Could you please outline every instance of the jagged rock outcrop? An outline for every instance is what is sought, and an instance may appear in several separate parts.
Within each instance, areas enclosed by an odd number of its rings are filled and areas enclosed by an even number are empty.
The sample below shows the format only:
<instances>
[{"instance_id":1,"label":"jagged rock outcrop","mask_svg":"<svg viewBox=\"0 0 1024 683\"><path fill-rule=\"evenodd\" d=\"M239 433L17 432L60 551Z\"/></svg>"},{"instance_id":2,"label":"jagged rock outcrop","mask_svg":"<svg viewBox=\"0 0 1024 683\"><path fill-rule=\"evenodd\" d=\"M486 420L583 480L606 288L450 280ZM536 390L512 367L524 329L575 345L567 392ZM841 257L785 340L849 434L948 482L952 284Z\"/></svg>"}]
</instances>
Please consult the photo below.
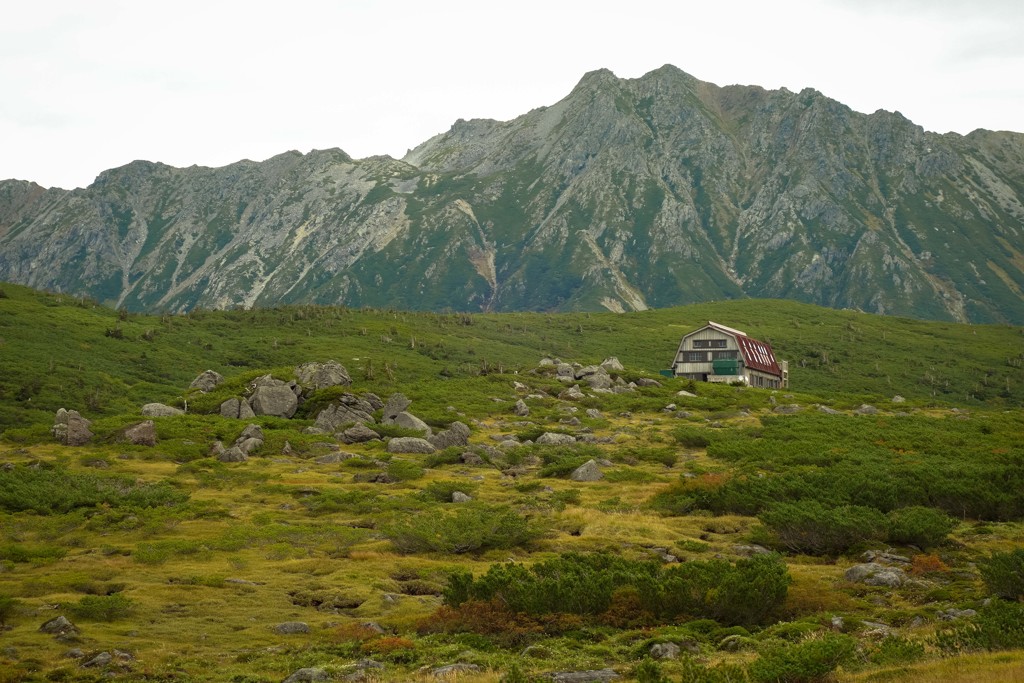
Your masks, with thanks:
<instances>
[{"instance_id":1,"label":"jagged rock outcrop","mask_svg":"<svg viewBox=\"0 0 1024 683\"><path fill-rule=\"evenodd\" d=\"M155 446L157 438L157 435L154 422L150 419L127 427L123 430L122 436L125 441L134 445Z\"/></svg>"},{"instance_id":2,"label":"jagged rock outcrop","mask_svg":"<svg viewBox=\"0 0 1024 683\"><path fill-rule=\"evenodd\" d=\"M430 442L425 439L414 437L397 437L391 439L387 442L386 449L388 453L413 454L427 454L434 453L436 449Z\"/></svg>"},{"instance_id":3,"label":"jagged rock outcrop","mask_svg":"<svg viewBox=\"0 0 1024 683\"><path fill-rule=\"evenodd\" d=\"M799 93L748 86L716 87L667 65L636 79L621 79L605 69L588 73L564 99L506 122L463 119L398 160L382 156L355 160L339 149L284 153L263 162L241 161L222 168L177 168L141 160L103 173L86 189L67 191L15 180L0 182L0 280L96 297L119 308L171 310L307 303L334 303L440 310L632 310L743 296L788 298L835 307L942 319L1024 322L1024 269L1019 245L1024 234L1024 134L978 130L968 135L929 133L897 113L860 114L808 87Z\"/></svg>"},{"instance_id":4,"label":"jagged rock outcrop","mask_svg":"<svg viewBox=\"0 0 1024 683\"><path fill-rule=\"evenodd\" d=\"M141 415L148 417L166 417L183 415L184 411L180 409L160 403L149 403L142 406L141 411Z\"/></svg>"},{"instance_id":5,"label":"jagged rock outcrop","mask_svg":"<svg viewBox=\"0 0 1024 683\"><path fill-rule=\"evenodd\" d=\"M271 377L267 375L256 380L252 394L248 400L252 410L256 415L263 415L290 418L294 415L298 407L298 397L296 391L297 386L293 383L288 383Z\"/></svg>"},{"instance_id":6,"label":"jagged rock outcrop","mask_svg":"<svg viewBox=\"0 0 1024 683\"><path fill-rule=\"evenodd\" d=\"M224 381L224 377L215 371L208 369L195 378L189 385L189 389L197 389L205 393L210 391L215 388Z\"/></svg>"},{"instance_id":7,"label":"jagged rock outcrop","mask_svg":"<svg viewBox=\"0 0 1024 683\"><path fill-rule=\"evenodd\" d=\"M604 475L596 461L592 459L576 468L571 474L569 478L573 481L582 482L597 481L603 478Z\"/></svg>"},{"instance_id":8,"label":"jagged rock outcrop","mask_svg":"<svg viewBox=\"0 0 1024 683\"><path fill-rule=\"evenodd\" d=\"M232 398L226 400L220 405L219 412L222 417L234 419L250 419L256 416L249 403L245 398Z\"/></svg>"},{"instance_id":9,"label":"jagged rock outcrop","mask_svg":"<svg viewBox=\"0 0 1024 683\"><path fill-rule=\"evenodd\" d=\"M441 450L450 447L463 447L468 446L471 430L466 424L456 421L450 425L448 429L429 436L426 438L436 449Z\"/></svg>"},{"instance_id":10,"label":"jagged rock outcrop","mask_svg":"<svg viewBox=\"0 0 1024 683\"><path fill-rule=\"evenodd\" d=\"M56 413L54 423L50 432L59 443L70 446L81 446L89 442L94 436L90 429L91 421L81 416L77 411L60 408Z\"/></svg>"},{"instance_id":11,"label":"jagged rock outcrop","mask_svg":"<svg viewBox=\"0 0 1024 683\"><path fill-rule=\"evenodd\" d=\"M367 401L351 394L343 394L337 402L329 405L318 414L314 426L326 432L334 432L344 425L354 423L375 423L372 413L375 408Z\"/></svg>"},{"instance_id":12,"label":"jagged rock outcrop","mask_svg":"<svg viewBox=\"0 0 1024 683\"><path fill-rule=\"evenodd\" d=\"M313 391L334 386L348 386L352 385L352 380L344 366L336 361L331 360L324 363L308 362L296 367L295 374L298 384L307 392Z\"/></svg>"}]
</instances>

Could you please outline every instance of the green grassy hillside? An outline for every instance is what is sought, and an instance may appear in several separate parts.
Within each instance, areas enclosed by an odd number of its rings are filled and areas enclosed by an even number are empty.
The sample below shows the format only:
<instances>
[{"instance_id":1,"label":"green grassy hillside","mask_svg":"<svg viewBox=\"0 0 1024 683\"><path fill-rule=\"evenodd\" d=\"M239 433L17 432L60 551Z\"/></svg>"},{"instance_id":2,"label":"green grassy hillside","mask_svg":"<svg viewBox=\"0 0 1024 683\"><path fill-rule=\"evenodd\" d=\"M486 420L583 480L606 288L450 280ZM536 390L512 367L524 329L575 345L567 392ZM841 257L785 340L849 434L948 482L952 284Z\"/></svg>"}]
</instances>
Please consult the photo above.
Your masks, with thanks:
<instances>
[{"instance_id":1,"label":"green grassy hillside","mask_svg":"<svg viewBox=\"0 0 1024 683\"><path fill-rule=\"evenodd\" d=\"M277 683L304 667L317 670L301 680L542 681L555 672L611 669L625 681L1013 681L1024 666L1024 458L1020 329L905 321L781 302L737 301L627 315L449 315L308 308L152 317L119 314L81 301L4 285L0 303L3 432L0 442L0 681L217 681ZM435 433L457 420L469 426L468 443L422 454L392 452L388 439L414 433L394 425L369 424L382 438L356 444L311 428L320 409L340 399L339 387L312 391L294 417L221 418L217 407L263 373L288 381L299 363L334 358L349 368L354 395L404 393ZM791 365L792 391L776 392L661 378L681 335L710 318L768 340ZM621 381L658 378L629 392L568 398L544 355L591 364L614 354L624 363ZM57 407L79 410L92 421L92 442L76 448L58 444L48 431ZM141 421L140 406L155 400L189 407L185 415L155 418L155 446L129 444L123 430ZM242 462L223 462L212 454L215 440L230 446L249 423L261 426L265 440ZM871 551L899 585L870 585L847 576ZM185 389L207 367L223 373L226 381L208 394ZM592 460L602 478L578 482L570 474ZM60 615L75 625L56 635L39 628ZM679 647L679 658L655 659L655 645ZM575 442L546 446L545 432L574 437ZM519 399L530 408L526 416L513 413Z\"/></svg>"},{"instance_id":2,"label":"green grassy hillside","mask_svg":"<svg viewBox=\"0 0 1024 683\"><path fill-rule=\"evenodd\" d=\"M416 398L453 392L452 384L495 371L515 372L533 368L543 355L592 363L614 355L631 368L653 375L670 363L681 335L712 319L772 343L778 357L789 360L793 390L828 394L838 400L900 396L938 405L1013 407L1024 404L1024 328L929 322L828 309L786 301L738 300L627 314L443 314L308 307L222 312L195 311L186 316L123 315L85 300L5 284L0 287L0 348L6 363L0 378L0 429L48 419L58 407L75 408L88 415L111 415L154 401L181 404L185 387L201 371L208 368L232 378L311 360L335 359L382 393L399 386Z\"/></svg>"}]
</instances>

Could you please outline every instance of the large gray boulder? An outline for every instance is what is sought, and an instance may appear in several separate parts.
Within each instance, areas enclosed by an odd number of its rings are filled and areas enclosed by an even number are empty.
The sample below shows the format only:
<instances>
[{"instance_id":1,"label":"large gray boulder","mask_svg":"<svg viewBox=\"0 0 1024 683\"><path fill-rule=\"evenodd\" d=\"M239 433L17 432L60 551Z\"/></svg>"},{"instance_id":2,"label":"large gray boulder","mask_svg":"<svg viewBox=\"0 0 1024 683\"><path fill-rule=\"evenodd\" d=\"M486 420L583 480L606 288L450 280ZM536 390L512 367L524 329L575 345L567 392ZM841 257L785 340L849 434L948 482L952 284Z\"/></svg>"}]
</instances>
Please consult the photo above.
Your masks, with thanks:
<instances>
[{"instance_id":1,"label":"large gray boulder","mask_svg":"<svg viewBox=\"0 0 1024 683\"><path fill-rule=\"evenodd\" d=\"M429 437L432 433L432 429L424 421L408 412L399 412L394 418L388 418L384 420L386 424L393 424L406 429L417 431Z\"/></svg>"},{"instance_id":2,"label":"large gray boulder","mask_svg":"<svg viewBox=\"0 0 1024 683\"><path fill-rule=\"evenodd\" d=\"M263 446L265 438L261 427L256 424L249 424L243 430L241 434L234 443L234 446L240 450L247 456L256 450Z\"/></svg>"},{"instance_id":3,"label":"large gray boulder","mask_svg":"<svg viewBox=\"0 0 1024 683\"><path fill-rule=\"evenodd\" d=\"M640 378L635 381L637 386L650 387L659 387L663 385L659 381L649 378Z\"/></svg>"},{"instance_id":4,"label":"large gray boulder","mask_svg":"<svg viewBox=\"0 0 1024 683\"><path fill-rule=\"evenodd\" d=\"M157 437L154 423L151 419L132 425L124 429L122 436L125 441L134 445L155 446Z\"/></svg>"},{"instance_id":5,"label":"large gray boulder","mask_svg":"<svg viewBox=\"0 0 1024 683\"><path fill-rule=\"evenodd\" d=\"M56 411L54 424L51 428L51 433L61 444L69 446L80 446L89 442L94 436L90 429L91 422L80 415L77 411L61 408Z\"/></svg>"},{"instance_id":6,"label":"large gray boulder","mask_svg":"<svg viewBox=\"0 0 1024 683\"><path fill-rule=\"evenodd\" d=\"M576 443L576 438L571 435L558 433L546 432L537 438L535 443L545 445L570 445Z\"/></svg>"},{"instance_id":7,"label":"large gray boulder","mask_svg":"<svg viewBox=\"0 0 1024 683\"><path fill-rule=\"evenodd\" d=\"M160 403L150 403L142 406L141 411L141 415L148 417L168 417L181 415L185 414L183 410Z\"/></svg>"},{"instance_id":8,"label":"large gray boulder","mask_svg":"<svg viewBox=\"0 0 1024 683\"><path fill-rule=\"evenodd\" d=\"M280 380L273 379L268 376L258 380L255 388L249 400L250 406L255 414L287 418L291 418L296 412L298 405L298 399L292 386Z\"/></svg>"},{"instance_id":9,"label":"large gray boulder","mask_svg":"<svg viewBox=\"0 0 1024 683\"><path fill-rule=\"evenodd\" d=\"M210 391L219 385L224 381L224 377L218 373L208 369L196 377L189 385L189 389L197 389L205 393Z\"/></svg>"},{"instance_id":10,"label":"large gray boulder","mask_svg":"<svg viewBox=\"0 0 1024 683\"><path fill-rule=\"evenodd\" d=\"M400 413L405 411L411 404L411 400L407 398L404 394L398 393L394 393L388 399L383 408L383 416L384 420L393 419Z\"/></svg>"},{"instance_id":11,"label":"large gray boulder","mask_svg":"<svg viewBox=\"0 0 1024 683\"><path fill-rule=\"evenodd\" d=\"M283 635L302 634L308 633L310 629L307 623L303 622L285 622L275 626L273 630L275 633Z\"/></svg>"},{"instance_id":12,"label":"large gray boulder","mask_svg":"<svg viewBox=\"0 0 1024 683\"><path fill-rule=\"evenodd\" d=\"M103 668L109 665L113 660L113 656L110 652L103 651L81 664L82 667L87 668Z\"/></svg>"},{"instance_id":13,"label":"large gray boulder","mask_svg":"<svg viewBox=\"0 0 1024 683\"><path fill-rule=\"evenodd\" d=\"M353 382L345 367L333 360L324 363L308 362L296 367L295 374L298 383L306 392L310 392L334 386L350 386Z\"/></svg>"},{"instance_id":14,"label":"large gray boulder","mask_svg":"<svg viewBox=\"0 0 1024 683\"><path fill-rule=\"evenodd\" d=\"M448 679L456 677L462 674L468 674L480 672L480 667L474 664L460 663L456 663L435 668L431 670L431 674L436 678L443 679Z\"/></svg>"},{"instance_id":15,"label":"large gray boulder","mask_svg":"<svg viewBox=\"0 0 1024 683\"><path fill-rule=\"evenodd\" d=\"M530 410L526 403L521 399L520 399L515 402L513 409L513 413L517 416L522 417L528 417L530 414Z\"/></svg>"},{"instance_id":16,"label":"large gray boulder","mask_svg":"<svg viewBox=\"0 0 1024 683\"><path fill-rule=\"evenodd\" d=\"M53 635L64 635L78 632L77 627L68 620L65 616L61 615L47 621L39 627L39 631L45 633Z\"/></svg>"},{"instance_id":17,"label":"large gray boulder","mask_svg":"<svg viewBox=\"0 0 1024 683\"><path fill-rule=\"evenodd\" d=\"M584 399L585 396L578 385L574 385L558 394L558 398L563 400L578 401Z\"/></svg>"},{"instance_id":18,"label":"large gray boulder","mask_svg":"<svg viewBox=\"0 0 1024 683\"><path fill-rule=\"evenodd\" d=\"M866 585L877 586L897 587L902 585L906 579L906 573L901 569L882 565L872 562L851 566L844 574L844 578L848 581L855 583L862 583Z\"/></svg>"},{"instance_id":19,"label":"large gray boulder","mask_svg":"<svg viewBox=\"0 0 1024 683\"><path fill-rule=\"evenodd\" d=\"M435 452L435 447L428 441L424 439L415 437L397 437L389 440L386 446L386 450L390 453L415 454L430 454Z\"/></svg>"},{"instance_id":20,"label":"large gray boulder","mask_svg":"<svg viewBox=\"0 0 1024 683\"><path fill-rule=\"evenodd\" d=\"M376 439L380 439L380 435L362 423L358 423L345 430L338 435L341 440L346 443L361 443L371 441Z\"/></svg>"},{"instance_id":21,"label":"large gray boulder","mask_svg":"<svg viewBox=\"0 0 1024 683\"><path fill-rule=\"evenodd\" d=\"M614 372L623 372L625 369L617 357L608 357L601 364L602 368L609 373Z\"/></svg>"},{"instance_id":22,"label":"large gray boulder","mask_svg":"<svg viewBox=\"0 0 1024 683\"><path fill-rule=\"evenodd\" d=\"M232 446L217 455L217 460L228 463L239 462L244 462L248 460L247 454L238 446Z\"/></svg>"},{"instance_id":23,"label":"large gray boulder","mask_svg":"<svg viewBox=\"0 0 1024 683\"><path fill-rule=\"evenodd\" d=\"M375 421L371 414L373 409L370 403L350 394L344 394L337 403L332 403L322 410L317 416L314 426L327 432L337 431L342 425L354 423L374 423Z\"/></svg>"},{"instance_id":24,"label":"large gray boulder","mask_svg":"<svg viewBox=\"0 0 1024 683\"><path fill-rule=\"evenodd\" d=\"M651 646L649 653L652 659L665 660L673 660L678 659L681 651L680 647L674 643L669 642L667 643L658 643Z\"/></svg>"},{"instance_id":25,"label":"large gray boulder","mask_svg":"<svg viewBox=\"0 0 1024 683\"><path fill-rule=\"evenodd\" d=\"M595 460L591 459L579 467L571 473L570 478L573 481L582 482L597 481L603 478L603 473Z\"/></svg>"},{"instance_id":26,"label":"large gray boulder","mask_svg":"<svg viewBox=\"0 0 1024 683\"><path fill-rule=\"evenodd\" d=\"M454 446L461 447L467 446L469 442L470 428L462 422L456 421L451 424L448 429L428 437L428 441L439 450Z\"/></svg>"},{"instance_id":27,"label":"large gray boulder","mask_svg":"<svg viewBox=\"0 0 1024 683\"><path fill-rule=\"evenodd\" d=\"M220 416L231 419L250 419L256 416L248 401L244 398L231 398L223 402L220 406Z\"/></svg>"},{"instance_id":28,"label":"large gray boulder","mask_svg":"<svg viewBox=\"0 0 1024 683\"><path fill-rule=\"evenodd\" d=\"M610 375L601 368L599 372L593 373L582 379L590 386L591 389L610 389L614 384L614 383Z\"/></svg>"},{"instance_id":29,"label":"large gray boulder","mask_svg":"<svg viewBox=\"0 0 1024 683\"><path fill-rule=\"evenodd\" d=\"M332 680L332 676L326 669L318 667L307 667L296 670L285 679L282 683L322 683Z\"/></svg>"}]
</instances>

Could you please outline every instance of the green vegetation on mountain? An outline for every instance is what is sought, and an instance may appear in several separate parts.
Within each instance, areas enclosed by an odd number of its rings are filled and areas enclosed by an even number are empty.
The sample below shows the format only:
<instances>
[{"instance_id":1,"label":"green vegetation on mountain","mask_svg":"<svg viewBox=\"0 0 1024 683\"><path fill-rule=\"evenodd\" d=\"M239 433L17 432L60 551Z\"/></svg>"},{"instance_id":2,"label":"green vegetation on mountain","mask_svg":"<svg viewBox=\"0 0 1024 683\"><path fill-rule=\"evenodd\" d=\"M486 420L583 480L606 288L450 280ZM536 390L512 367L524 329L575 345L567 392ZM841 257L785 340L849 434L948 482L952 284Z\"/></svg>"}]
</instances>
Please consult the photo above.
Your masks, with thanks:
<instances>
[{"instance_id":1,"label":"green vegetation on mountain","mask_svg":"<svg viewBox=\"0 0 1024 683\"><path fill-rule=\"evenodd\" d=\"M922 321L827 309L793 302L739 300L636 313L506 314L412 313L395 310L295 307L150 316L108 309L83 299L3 284L0 293L0 580L0 677L13 681L183 680L276 683L307 667L306 679L408 681L450 676L469 682L538 681L552 672L612 670L625 681L1005 681L1024 661L1021 545L1024 541L1024 378L1021 328ZM744 329L790 361L792 389L780 391L697 383L660 376L682 335L710 319ZM432 453L394 452L393 442L418 433L406 424L385 424L379 403L366 427L392 442L349 440L343 429L315 430L320 411L373 394L385 400L400 391L435 434L459 421L469 426L468 446L440 446ZM305 390L294 417L222 418L221 403L251 394L259 377L297 378L296 365L333 359L346 366L353 383ZM572 401L544 356L595 365L611 355L622 361L617 394L588 390ZM82 446L60 445L49 431L58 408L80 411L91 423L92 439ZM125 434L153 401L188 411L153 419L156 445L132 443ZM250 424L261 427L260 441L242 462L223 462L214 443L236 443ZM208 367L225 376L205 393L188 384ZM601 478L576 477L581 465ZM545 433L570 442L546 445Z\"/></svg>"}]
</instances>

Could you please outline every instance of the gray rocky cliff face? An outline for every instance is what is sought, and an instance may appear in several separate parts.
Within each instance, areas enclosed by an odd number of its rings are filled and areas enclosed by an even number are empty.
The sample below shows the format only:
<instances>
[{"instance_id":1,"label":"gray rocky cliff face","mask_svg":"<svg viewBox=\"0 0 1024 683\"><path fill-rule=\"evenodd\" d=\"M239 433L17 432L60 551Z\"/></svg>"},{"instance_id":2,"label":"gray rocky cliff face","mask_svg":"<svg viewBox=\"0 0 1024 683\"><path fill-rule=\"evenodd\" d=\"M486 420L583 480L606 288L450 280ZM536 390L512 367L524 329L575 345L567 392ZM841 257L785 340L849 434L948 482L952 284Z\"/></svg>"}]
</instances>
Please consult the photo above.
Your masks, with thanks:
<instances>
[{"instance_id":1,"label":"gray rocky cliff face","mask_svg":"<svg viewBox=\"0 0 1024 683\"><path fill-rule=\"evenodd\" d=\"M1024 322L1024 134L978 131L966 136L929 134L897 113L859 114L809 88L799 93L703 83L669 65L634 80L620 79L605 70L588 73L564 100L509 121L462 120L397 160L380 156L356 161L340 150L286 153L261 163L244 161L221 168L175 168L141 161L103 173L90 188L65 193L14 180L0 183L0 279L92 296L104 302L135 309L175 310L303 303L390 306L414 309L499 310L636 309L743 296L790 298L835 307L940 319Z\"/></svg>"}]
</instances>

